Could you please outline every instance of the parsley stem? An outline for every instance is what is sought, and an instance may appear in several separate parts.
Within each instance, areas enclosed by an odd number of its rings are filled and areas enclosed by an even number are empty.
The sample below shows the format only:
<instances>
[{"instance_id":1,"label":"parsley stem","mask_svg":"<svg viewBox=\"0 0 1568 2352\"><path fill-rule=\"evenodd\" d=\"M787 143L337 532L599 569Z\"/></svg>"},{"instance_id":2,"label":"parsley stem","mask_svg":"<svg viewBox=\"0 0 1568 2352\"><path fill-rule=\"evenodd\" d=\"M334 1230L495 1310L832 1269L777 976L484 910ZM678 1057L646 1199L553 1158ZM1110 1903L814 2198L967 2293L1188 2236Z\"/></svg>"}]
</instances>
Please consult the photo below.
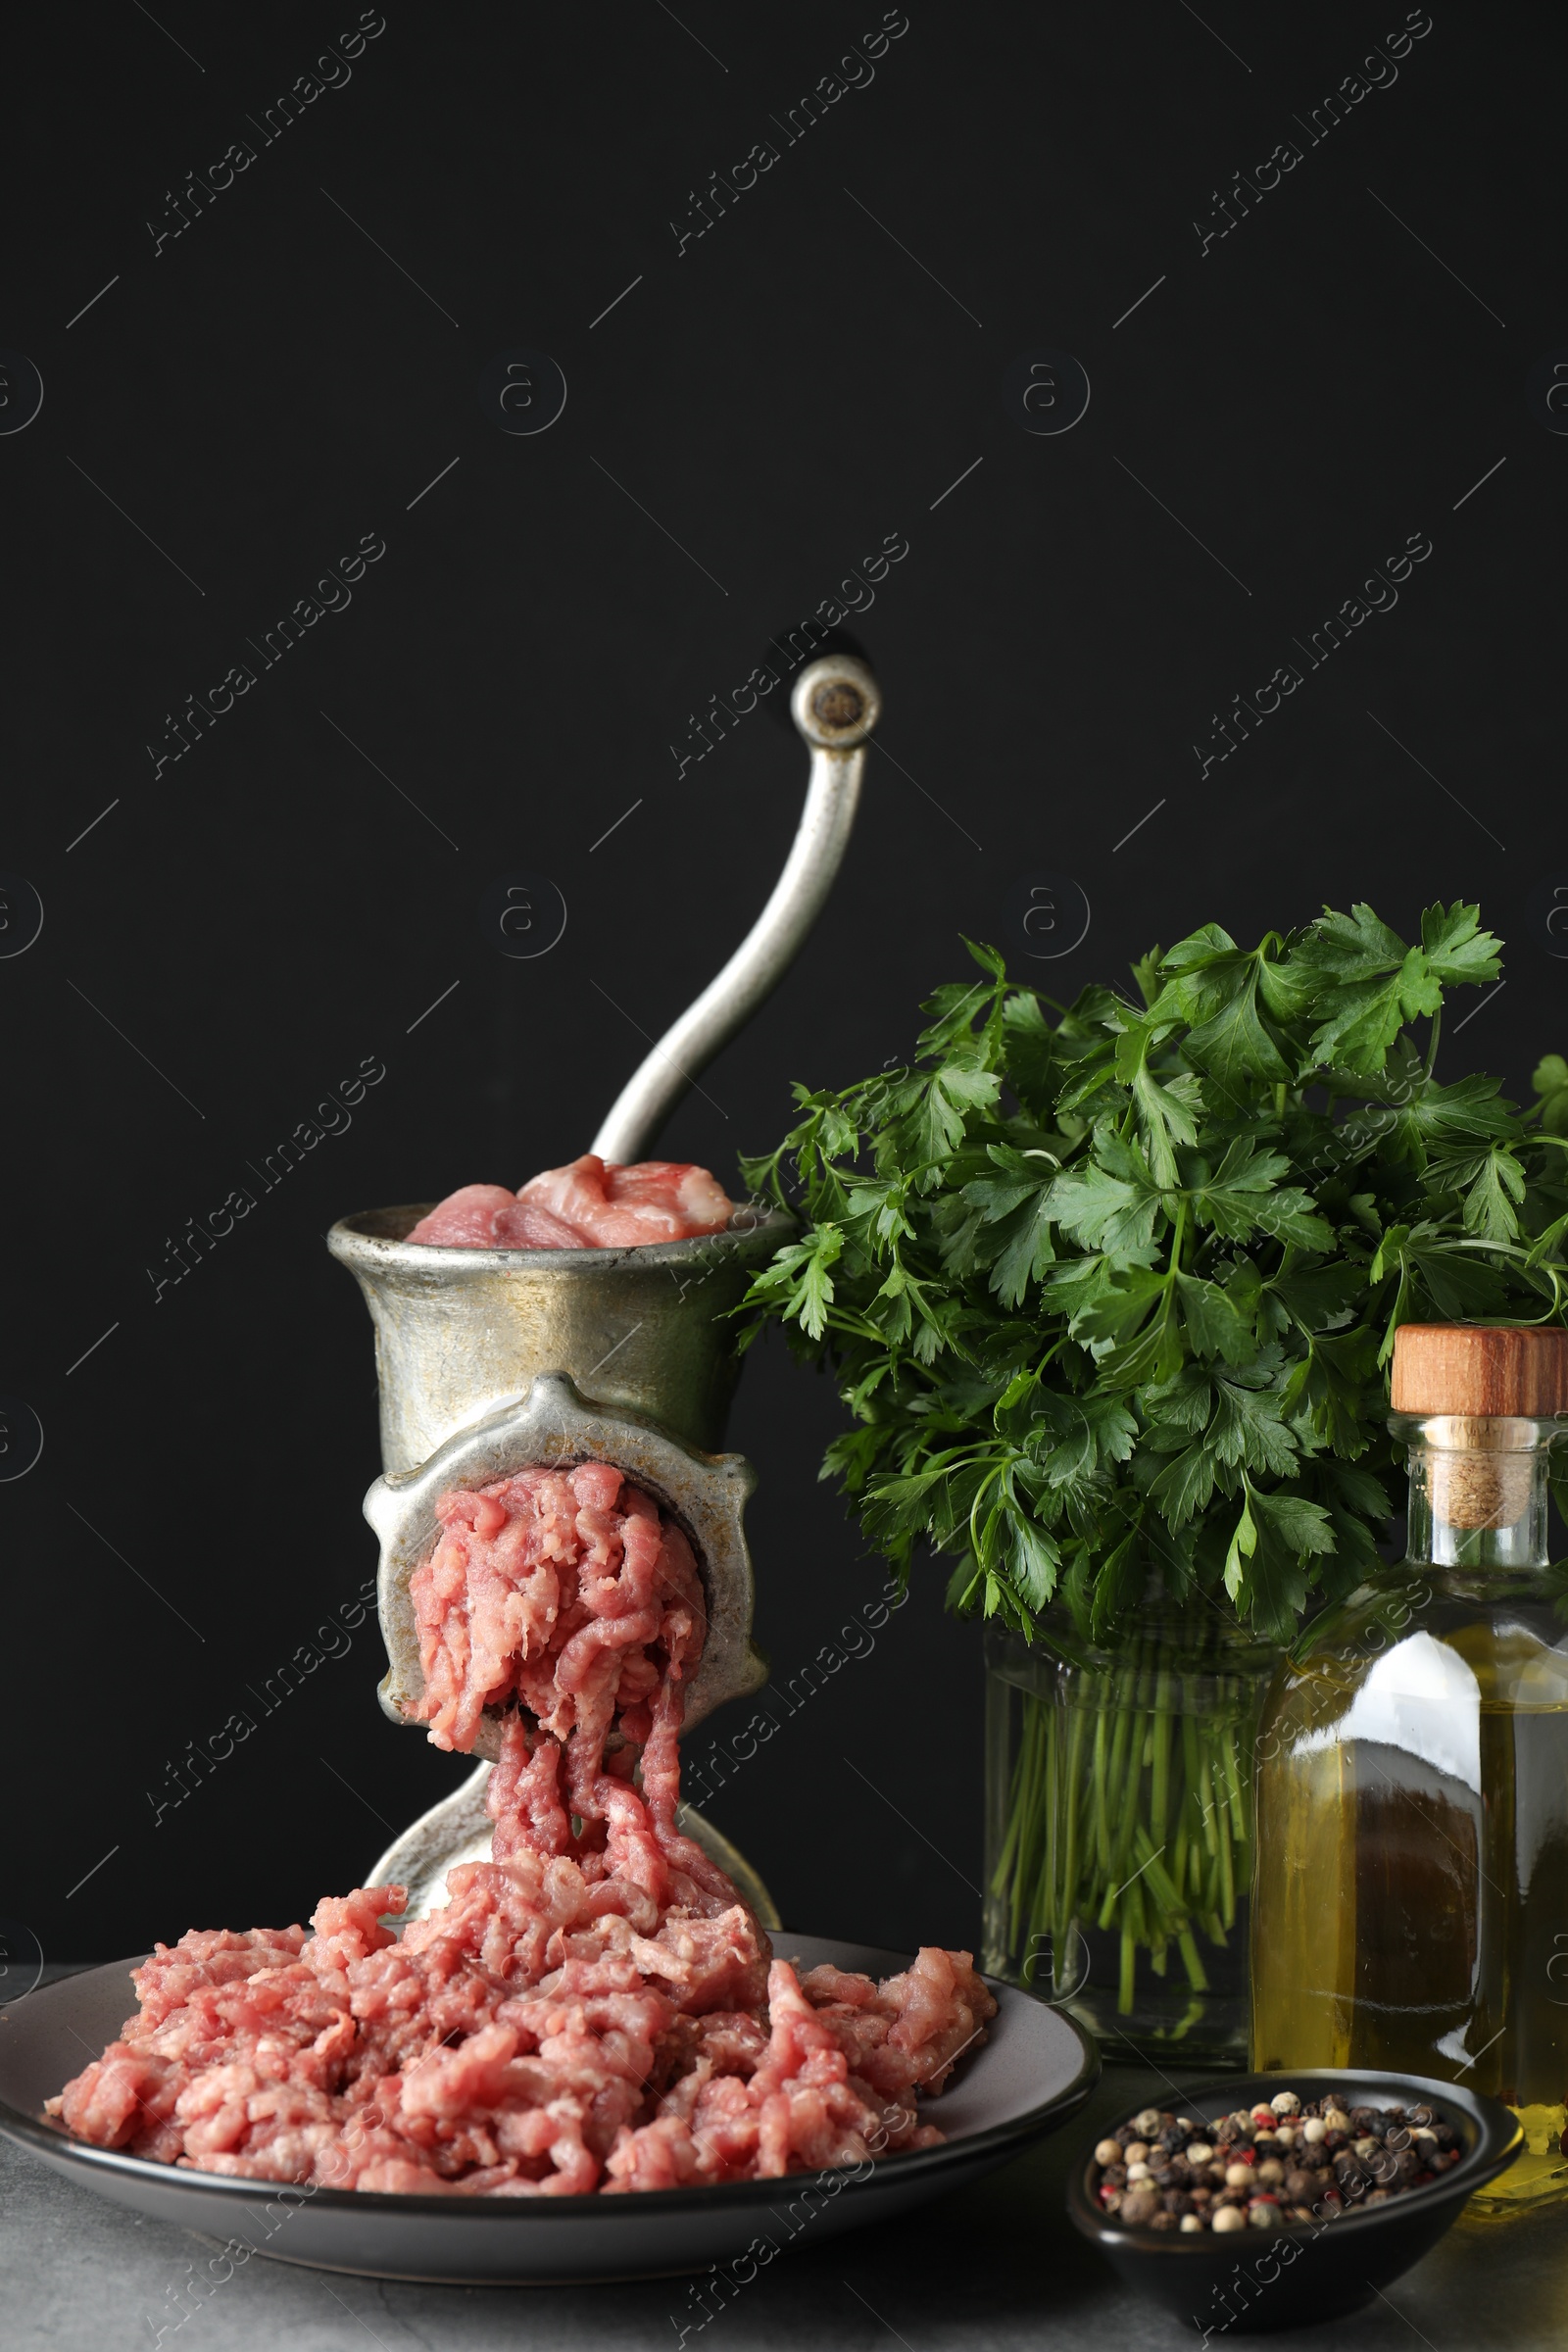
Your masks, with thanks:
<instances>
[{"instance_id":1,"label":"parsley stem","mask_svg":"<svg viewBox=\"0 0 1568 2352\"><path fill-rule=\"evenodd\" d=\"M1202 1992L1208 1990L1208 1980L1200 1959L1194 1936L1190 1928L1180 1930L1178 1941L1191 1985L1196 1992Z\"/></svg>"},{"instance_id":2,"label":"parsley stem","mask_svg":"<svg viewBox=\"0 0 1568 2352\"><path fill-rule=\"evenodd\" d=\"M1072 1721L1069 1741L1066 1786L1068 1792L1061 1895L1057 1916L1064 1931L1070 1921L1079 1878L1079 1836L1082 1808L1077 1798L1081 1784L1082 1753L1087 1728L1087 1710L1080 1706L1071 1710Z\"/></svg>"},{"instance_id":3,"label":"parsley stem","mask_svg":"<svg viewBox=\"0 0 1568 2352\"><path fill-rule=\"evenodd\" d=\"M1056 1999L1080 1989L1084 1932L1113 1934L1116 2011L1131 2017L1168 1972L1173 1951L1190 1997L1172 2037L1196 2025L1214 1986L1207 1951L1229 1943L1250 1880L1251 1837L1248 1741L1259 1677L1218 1671L1206 1614L1162 1613L1129 1640L1027 1655L1028 1663L993 1686L1004 1694L1004 1812L991 1876L991 1913L1007 1947L1001 1963Z\"/></svg>"},{"instance_id":4,"label":"parsley stem","mask_svg":"<svg viewBox=\"0 0 1568 2352\"><path fill-rule=\"evenodd\" d=\"M1109 1693L1102 1682L1097 1690L1097 1708L1093 1772L1096 1853L1102 1875L1109 1865L1109 1824L1106 1806L1106 1714Z\"/></svg>"},{"instance_id":5,"label":"parsley stem","mask_svg":"<svg viewBox=\"0 0 1568 2352\"><path fill-rule=\"evenodd\" d=\"M1169 1758L1172 1718L1170 1710L1169 1677L1161 1666L1155 1673L1154 1713L1152 1727L1152 1765L1150 1811L1152 1837L1162 1845L1164 1841L1169 1794Z\"/></svg>"}]
</instances>

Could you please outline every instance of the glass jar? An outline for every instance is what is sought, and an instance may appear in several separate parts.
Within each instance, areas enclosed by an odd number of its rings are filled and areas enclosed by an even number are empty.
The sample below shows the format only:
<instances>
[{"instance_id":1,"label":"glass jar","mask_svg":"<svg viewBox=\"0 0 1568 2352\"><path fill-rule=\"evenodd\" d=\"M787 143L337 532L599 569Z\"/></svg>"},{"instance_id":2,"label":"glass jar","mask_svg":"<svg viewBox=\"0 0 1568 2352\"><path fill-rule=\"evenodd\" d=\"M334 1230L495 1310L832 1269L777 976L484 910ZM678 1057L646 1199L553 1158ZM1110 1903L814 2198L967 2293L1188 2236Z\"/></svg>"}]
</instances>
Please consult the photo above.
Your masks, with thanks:
<instances>
[{"instance_id":1,"label":"glass jar","mask_svg":"<svg viewBox=\"0 0 1568 2352\"><path fill-rule=\"evenodd\" d=\"M1099 2036L1106 2058L1146 2059L1164 2051L1195 2063L1246 2065L1248 2040L1248 1910L1253 1852L1252 1746L1263 1694L1281 1652L1246 1634L1207 1601L1178 1606L1155 1591L1123 1636L1093 1643L1081 1639L1064 1607L1050 1610L1033 1643L997 1626L988 1630L987 1848L984 1967L1066 2006Z\"/></svg>"},{"instance_id":2,"label":"glass jar","mask_svg":"<svg viewBox=\"0 0 1568 2352\"><path fill-rule=\"evenodd\" d=\"M1409 1557L1307 1628L1285 1659L1270 1694L1259 1740L1258 1870L1253 1921L1253 2066L1260 2068L1379 2068L1460 2082L1506 2100L1526 2127L1527 2154L1474 2202L1496 2215L1567 2193L1568 2059L1568 1586L1548 1565L1547 1450L1565 1425L1554 1416L1396 1413L1391 1425L1410 1449Z\"/></svg>"}]
</instances>

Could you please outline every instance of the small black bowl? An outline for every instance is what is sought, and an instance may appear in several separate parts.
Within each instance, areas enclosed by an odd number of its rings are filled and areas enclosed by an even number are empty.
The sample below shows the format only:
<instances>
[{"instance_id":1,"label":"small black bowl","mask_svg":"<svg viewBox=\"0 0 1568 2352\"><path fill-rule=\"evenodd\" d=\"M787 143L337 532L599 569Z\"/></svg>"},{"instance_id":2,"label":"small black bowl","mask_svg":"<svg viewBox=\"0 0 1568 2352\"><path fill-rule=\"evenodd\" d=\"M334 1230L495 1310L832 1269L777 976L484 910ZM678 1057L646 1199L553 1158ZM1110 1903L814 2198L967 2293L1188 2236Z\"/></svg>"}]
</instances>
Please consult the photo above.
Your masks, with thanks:
<instances>
[{"instance_id":1,"label":"small black bowl","mask_svg":"<svg viewBox=\"0 0 1568 2352\"><path fill-rule=\"evenodd\" d=\"M1093 2157L1089 2150L1069 2173L1067 2204L1072 2224L1106 2254L1122 2280L1206 2332L1259 2332L1337 2318L1364 2305L1425 2254L1448 2229L1472 2192L1503 2171L1524 2149L1524 2132L1512 2111L1496 2100L1453 2083L1376 2070L1279 2071L1181 2091L1178 2111L1209 2124L1290 2088L1305 2102L1343 2092L1350 2103L1381 2108L1430 2103L1461 2133L1464 2154L1438 2181L1368 2210L1348 2210L1328 2223L1285 2225L1267 2234L1160 2231L1121 2227L1101 2206L1092 2186Z\"/></svg>"}]
</instances>

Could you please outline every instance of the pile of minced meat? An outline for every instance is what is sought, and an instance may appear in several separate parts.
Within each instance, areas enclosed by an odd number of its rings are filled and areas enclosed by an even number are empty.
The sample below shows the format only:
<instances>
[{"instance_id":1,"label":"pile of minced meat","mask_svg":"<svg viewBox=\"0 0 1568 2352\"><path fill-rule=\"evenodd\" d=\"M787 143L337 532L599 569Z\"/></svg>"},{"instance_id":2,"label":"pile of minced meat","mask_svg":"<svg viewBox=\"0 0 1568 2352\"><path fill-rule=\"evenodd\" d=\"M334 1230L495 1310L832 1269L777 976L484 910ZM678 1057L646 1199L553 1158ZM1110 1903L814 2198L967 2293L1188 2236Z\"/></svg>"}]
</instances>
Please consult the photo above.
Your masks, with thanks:
<instances>
[{"instance_id":1,"label":"pile of minced meat","mask_svg":"<svg viewBox=\"0 0 1568 2352\"><path fill-rule=\"evenodd\" d=\"M396 1934L381 1923L406 1905L402 1887L371 1887L320 1902L305 1930L193 1931L131 1973L141 2010L49 2106L80 2139L205 2172L375 2191L526 2196L646 2190L782 2175L932 2144L943 2135L916 2116L916 2093L938 2091L997 2007L964 1953L925 1947L908 1970L882 1983L823 1966L797 1978L722 1871L676 1827L684 1684L700 1658L707 1627L697 1564L681 1529L609 1464L534 1469L441 1498L439 1543L410 1581L425 1685L415 1714L441 1747L470 1750L486 1708L504 1725L489 1788L493 1859L453 1869L445 1904Z\"/></svg>"}]
</instances>

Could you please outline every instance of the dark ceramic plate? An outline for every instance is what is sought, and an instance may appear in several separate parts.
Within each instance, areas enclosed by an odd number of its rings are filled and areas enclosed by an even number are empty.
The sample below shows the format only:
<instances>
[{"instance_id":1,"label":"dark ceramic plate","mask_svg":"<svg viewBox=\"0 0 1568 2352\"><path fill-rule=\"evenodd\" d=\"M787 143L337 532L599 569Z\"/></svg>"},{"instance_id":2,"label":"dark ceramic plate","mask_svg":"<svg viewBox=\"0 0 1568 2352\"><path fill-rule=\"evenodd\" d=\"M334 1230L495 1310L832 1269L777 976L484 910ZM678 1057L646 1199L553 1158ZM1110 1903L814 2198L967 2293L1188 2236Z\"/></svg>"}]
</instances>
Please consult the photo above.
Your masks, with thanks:
<instances>
[{"instance_id":1,"label":"dark ceramic plate","mask_svg":"<svg viewBox=\"0 0 1568 2352\"><path fill-rule=\"evenodd\" d=\"M988 1980L1001 2005L986 2041L928 2111L949 2136L942 2146L882 2159L864 2178L843 2171L644 2194L528 2199L447 2198L301 2189L173 2168L76 2142L42 2117L42 2104L118 2032L134 2005L125 1962L89 1971L34 1992L0 2017L0 2131L70 2179L140 2213L289 2262L384 2278L472 2283L581 2281L678 2273L743 2258L757 2238L781 2249L805 2229L809 2242L906 2211L994 2169L1078 2111L1100 2073L1095 2042L1072 2020L1028 1994ZM829 1939L779 1934L776 1951L808 1967L823 1962L883 1977L907 1965L907 1956Z\"/></svg>"},{"instance_id":2,"label":"dark ceramic plate","mask_svg":"<svg viewBox=\"0 0 1568 2352\"><path fill-rule=\"evenodd\" d=\"M1379 2107L1431 2103L1462 2135L1464 2154L1438 2182L1369 2210L1349 2211L1328 2223L1220 2235L1123 2229L1105 2215L1092 2189L1093 2152L1087 2149L1068 2177L1068 2212L1078 2230L1101 2246L1124 2282L1208 2332L1266 2331L1339 2317L1365 2304L1423 2256L1449 2228L1471 2193L1504 2170L1524 2149L1524 2133L1514 2114L1498 2101L1451 2082L1365 2070L1282 2071L1226 2081L1180 2093L1179 2111L1208 2123L1289 2088L1307 2100L1347 2091L1351 2104Z\"/></svg>"}]
</instances>

